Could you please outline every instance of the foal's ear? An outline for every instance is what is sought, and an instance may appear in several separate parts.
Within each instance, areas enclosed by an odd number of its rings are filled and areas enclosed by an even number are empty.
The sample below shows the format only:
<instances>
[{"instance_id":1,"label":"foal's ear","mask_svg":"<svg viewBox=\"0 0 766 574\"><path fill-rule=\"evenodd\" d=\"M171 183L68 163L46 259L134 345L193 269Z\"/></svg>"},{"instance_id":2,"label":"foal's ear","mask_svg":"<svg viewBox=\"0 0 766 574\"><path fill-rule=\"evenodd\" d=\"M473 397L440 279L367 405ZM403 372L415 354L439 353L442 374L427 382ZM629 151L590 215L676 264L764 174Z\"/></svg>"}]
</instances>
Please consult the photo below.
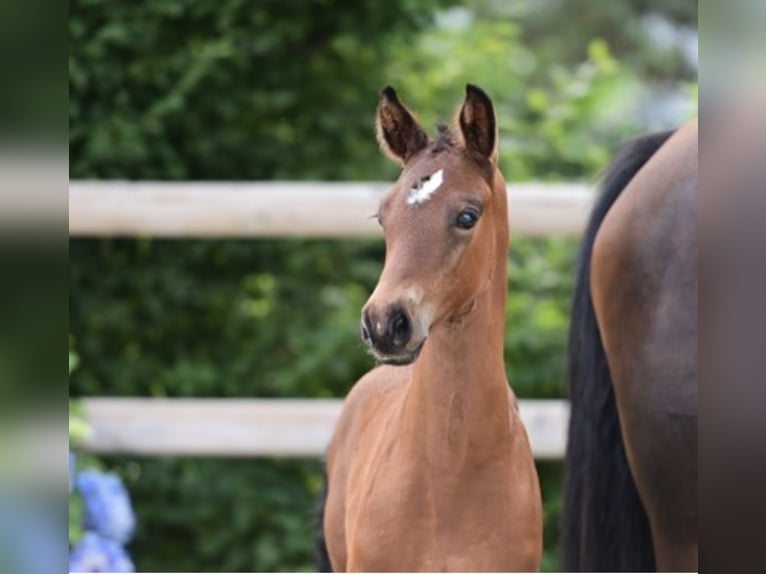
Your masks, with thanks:
<instances>
[{"instance_id":1,"label":"foal's ear","mask_svg":"<svg viewBox=\"0 0 766 574\"><path fill-rule=\"evenodd\" d=\"M399 99L393 88L389 86L382 90L380 100L377 111L376 128L377 137L382 150L391 158L403 164L416 153L428 145L428 136L409 110Z\"/></svg>"},{"instance_id":2,"label":"foal's ear","mask_svg":"<svg viewBox=\"0 0 766 574\"><path fill-rule=\"evenodd\" d=\"M497 163L497 130L494 110L492 102L485 92L473 84L466 84L466 97L459 113L459 124L466 149L487 159L493 163Z\"/></svg>"}]
</instances>

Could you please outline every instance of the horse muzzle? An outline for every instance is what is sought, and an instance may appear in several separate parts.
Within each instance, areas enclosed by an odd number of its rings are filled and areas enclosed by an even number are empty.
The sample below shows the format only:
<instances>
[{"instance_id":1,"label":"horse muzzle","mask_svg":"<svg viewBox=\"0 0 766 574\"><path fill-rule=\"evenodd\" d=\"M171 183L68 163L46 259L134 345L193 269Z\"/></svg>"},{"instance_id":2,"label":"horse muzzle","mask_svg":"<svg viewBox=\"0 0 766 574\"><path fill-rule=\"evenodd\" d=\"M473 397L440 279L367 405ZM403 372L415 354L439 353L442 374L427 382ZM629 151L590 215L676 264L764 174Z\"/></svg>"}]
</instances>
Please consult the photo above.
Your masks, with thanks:
<instances>
[{"instance_id":1,"label":"horse muzzle","mask_svg":"<svg viewBox=\"0 0 766 574\"><path fill-rule=\"evenodd\" d=\"M414 337L414 324L410 315L405 308L400 305L393 305L384 313L378 313L373 306L366 307L362 314L361 327L361 338L378 360L385 364L406 365L415 361L419 354L425 341L425 337Z\"/></svg>"}]
</instances>

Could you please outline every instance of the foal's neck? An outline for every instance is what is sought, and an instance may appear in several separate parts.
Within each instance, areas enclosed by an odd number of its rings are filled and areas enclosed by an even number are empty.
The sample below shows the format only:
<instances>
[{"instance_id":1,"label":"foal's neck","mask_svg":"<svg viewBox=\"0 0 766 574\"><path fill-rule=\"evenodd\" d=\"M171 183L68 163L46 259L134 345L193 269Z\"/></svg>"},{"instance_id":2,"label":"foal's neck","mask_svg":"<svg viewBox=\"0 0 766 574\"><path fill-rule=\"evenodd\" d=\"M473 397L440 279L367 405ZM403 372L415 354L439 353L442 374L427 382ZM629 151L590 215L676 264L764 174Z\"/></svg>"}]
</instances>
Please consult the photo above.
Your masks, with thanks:
<instances>
[{"instance_id":1,"label":"foal's neck","mask_svg":"<svg viewBox=\"0 0 766 574\"><path fill-rule=\"evenodd\" d=\"M504 245L498 245L495 266L486 288L474 301L470 311L458 319L448 320L434 326L420 357L416 362L405 408L408 428L420 435L415 440L430 462L438 467L440 459L446 466L472 459L494 457L498 447L504 447L510 426L508 400L508 387L503 358L507 285L507 234Z\"/></svg>"}]
</instances>

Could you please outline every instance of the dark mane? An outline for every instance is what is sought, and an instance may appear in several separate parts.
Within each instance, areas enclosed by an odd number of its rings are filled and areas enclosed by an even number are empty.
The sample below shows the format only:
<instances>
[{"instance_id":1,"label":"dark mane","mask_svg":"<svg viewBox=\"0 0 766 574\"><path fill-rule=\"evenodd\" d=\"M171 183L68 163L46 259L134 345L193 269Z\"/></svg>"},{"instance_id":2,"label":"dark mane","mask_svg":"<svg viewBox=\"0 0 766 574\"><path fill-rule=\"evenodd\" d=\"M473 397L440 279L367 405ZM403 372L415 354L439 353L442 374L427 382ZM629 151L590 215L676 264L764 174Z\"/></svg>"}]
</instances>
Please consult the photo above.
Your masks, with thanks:
<instances>
[{"instance_id":1,"label":"dark mane","mask_svg":"<svg viewBox=\"0 0 766 574\"><path fill-rule=\"evenodd\" d=\"M438 153L452 149L456 147L456 139L452 130L446 124L437 124L437 137L431 145L430 149L432 153Z\"/></svg>"}]
</instances>

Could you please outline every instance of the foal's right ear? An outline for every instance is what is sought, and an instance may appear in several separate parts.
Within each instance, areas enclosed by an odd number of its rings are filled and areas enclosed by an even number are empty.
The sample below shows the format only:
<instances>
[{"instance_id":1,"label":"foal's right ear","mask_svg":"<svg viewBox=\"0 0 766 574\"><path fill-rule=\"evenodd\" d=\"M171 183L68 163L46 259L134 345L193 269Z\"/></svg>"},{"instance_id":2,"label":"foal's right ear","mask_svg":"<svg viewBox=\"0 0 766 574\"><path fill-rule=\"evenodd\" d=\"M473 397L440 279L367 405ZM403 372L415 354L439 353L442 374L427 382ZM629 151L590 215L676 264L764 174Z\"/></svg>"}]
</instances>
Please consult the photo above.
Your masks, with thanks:
<instances>
[{"instance_id":1,"label":"foal's right ear","mask_svg":"<svg viewBox=\"0 0 766 574\"><path fill-rule=\"evenodd\" d=\"M399 99L393 88L389 86L382 90L376 118L376 135L382 150L394 160L402 164L428 145L428 136L409 110Z\"/></svg>"}]
</instances>

